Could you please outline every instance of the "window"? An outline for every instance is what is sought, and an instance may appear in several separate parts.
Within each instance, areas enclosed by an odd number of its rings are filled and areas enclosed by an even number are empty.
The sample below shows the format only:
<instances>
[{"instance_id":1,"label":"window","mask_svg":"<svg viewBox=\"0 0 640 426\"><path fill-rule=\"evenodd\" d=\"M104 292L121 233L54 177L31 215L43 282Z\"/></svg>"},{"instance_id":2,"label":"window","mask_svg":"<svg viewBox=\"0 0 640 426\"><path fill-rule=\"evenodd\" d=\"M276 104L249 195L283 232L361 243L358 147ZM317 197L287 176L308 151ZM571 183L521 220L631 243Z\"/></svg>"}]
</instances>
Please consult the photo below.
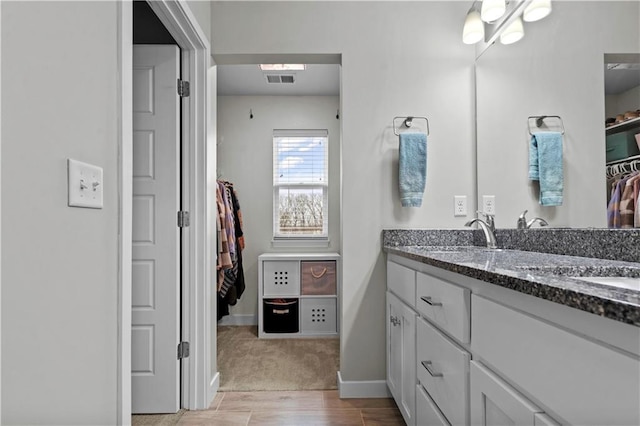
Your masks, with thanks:
<instances>
[{"instance_id":1,"label":"window","mask_svg":"<svg viewBox=\"0 0 640 426\"><path fill-rule=\"evenodd\" d=\"M275 130L273 136L273 145L274 239L328 239L328 132L324 130Z\"/></svg>"}]
</instances>

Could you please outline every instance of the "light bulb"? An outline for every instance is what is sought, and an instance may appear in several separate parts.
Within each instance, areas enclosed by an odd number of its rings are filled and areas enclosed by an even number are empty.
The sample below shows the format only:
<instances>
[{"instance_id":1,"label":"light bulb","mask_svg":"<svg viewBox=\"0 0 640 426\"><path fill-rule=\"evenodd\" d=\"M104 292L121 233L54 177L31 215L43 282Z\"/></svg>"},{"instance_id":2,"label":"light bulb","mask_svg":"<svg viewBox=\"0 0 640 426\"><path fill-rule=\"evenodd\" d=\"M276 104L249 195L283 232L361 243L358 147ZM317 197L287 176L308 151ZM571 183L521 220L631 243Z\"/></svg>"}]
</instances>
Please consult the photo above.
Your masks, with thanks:
<instances>
[{"instance_id":1,"label":"light bulb","mask_svg":"<svg viewBox=\"0 0 640 426\"><path fill-rule=\"evenodd\" d=\"M524 35L524 30L522 20L519 16L500 34L500 42L505 45L514 43L520 40Z\"/></svg>"},{"instance_id":2,"label":"light bulb","mask_svg":"<svg viewBox=\"0 0 640 426\"><path fill-rule=\"evenodd\" d=\"M526 22L532 22L537 21L545 17L550 14L551 10L551 0L533 0L525 9L523 15L523 20Z\"/></svg>"},{"instance_id":3,"label":"light bulb","mask_svg":"<svg viewBox=\"0 0 640 426\"><path fill-rule=\"evenodd\" d=\"M485 22L492 22L500 18L506 12L506 7L505 0L483 0L481 10L481 19Z\"/></svg>"},{"instance_id":4,"label":"light bulb","mask_svg":"<svg viewBox=\"0 0 640 426\"><path fill-rule=\"evenodd\" d=\"M481 19L480 14L477 10L473 9L468 12L465 21L463 31L463 43L468 44L474 44L484 39L484 25Z\"/></svg>"}]
</instances>

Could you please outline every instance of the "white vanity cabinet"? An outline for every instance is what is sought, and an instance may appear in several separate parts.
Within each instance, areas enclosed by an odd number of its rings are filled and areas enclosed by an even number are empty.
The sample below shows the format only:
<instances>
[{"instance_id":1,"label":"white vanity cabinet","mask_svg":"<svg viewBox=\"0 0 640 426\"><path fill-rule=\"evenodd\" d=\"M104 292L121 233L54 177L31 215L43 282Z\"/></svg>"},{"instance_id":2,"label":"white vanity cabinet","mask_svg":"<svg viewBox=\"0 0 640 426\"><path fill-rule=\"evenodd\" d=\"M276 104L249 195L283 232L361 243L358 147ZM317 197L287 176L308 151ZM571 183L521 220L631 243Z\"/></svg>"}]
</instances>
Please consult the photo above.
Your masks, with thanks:
<instances>
[{"instance_id":1,"label":"white vanity cabinet","mask_svg":"<svg viewBox=\"0 0 640 426\"><path fill-rule=\"evenodd\" d=\"M393 332L388 334L388 381L390 389L400 408L410 405L411 393L400 394L397 387L414 383L414 416L408 424L425 425L522 425L545 426L570 425L640 425L640 335L638 327L591 314L396 255L388 255L388 327L392 327L390 317L410 316L407 326L415 325L415 345L410 344L411 332L399 339ZM413 276L415 293L414 308L409 300L411 292L410 284L397 291L400 274L408 284ZM415 347L414 378L411 382L410 354L405 352Z\"/></svg>"},{"instance_id":2,"label":"white vanity cabinet","mask_svg":"<svg viewBox=\"0 0 640 426\"><path fill-rule=\"evenodd\" d=\"M415 271L403 266L390 262L387 269L387 277L388 289L386 296L387 364L387 385L400 410L407 425L416 425L415 413L416 397L416 325L417 315L414 309L413 302L415 298Z\"/></svg>"},{"instance_id":3,"label":"white vanity cabinet","mask_svg":"<svg viewBox=\"0 0 640 426\"><path fill-rule=\"evenodd\" d=\"M515 388L522 389L536 405L546 407L547 414L561 424L586 425L640 425L640 361L637 354L631 354L548 322L543 318L519 311L481 296L472 296L472 349L474 357L485 365L490 365L492 370ZM477 391L474 395L474 378L472 369L471 383L472 389L472 400L478 401L482 397ZM632 325L612 323L621 332ZM476 412L477 419L482 418L482 412ZM538 423L543 424L543 419L539 417ZM612 322L604 317L601 321Z\"/></svg>"}]
</instances>

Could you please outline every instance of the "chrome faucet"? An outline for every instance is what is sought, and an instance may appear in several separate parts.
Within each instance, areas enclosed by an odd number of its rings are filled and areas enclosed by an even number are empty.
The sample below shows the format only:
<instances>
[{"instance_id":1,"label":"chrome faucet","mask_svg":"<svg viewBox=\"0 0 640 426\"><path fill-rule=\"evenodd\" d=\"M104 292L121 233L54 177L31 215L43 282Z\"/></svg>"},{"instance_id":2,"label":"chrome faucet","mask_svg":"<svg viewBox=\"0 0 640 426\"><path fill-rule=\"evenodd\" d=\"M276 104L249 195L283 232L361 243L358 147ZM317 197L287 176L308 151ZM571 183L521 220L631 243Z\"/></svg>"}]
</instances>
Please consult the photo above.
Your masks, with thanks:
<instances>
[{"instance_id":1,"label":"chrome faucet","mask_svg":"<svg viewBox=\"0 0 640 426\"><path fill-rule=\"evenodd\" d=\"M517 221L517 229L529 229L535 222L539 222L541 227L544 226L548 226L548 223L544 219L537 217L534 218L528 221L526 219L526 214L529 210L524 210L519 217Z\"/></svg>"},{"instance_id":2,"label":"chrome faucet","mask_svg":"<svg viewBox=\"0 0 640 426\"><path fill-rule=\"evenodd\" d=\"M476 222L482 229L486 239L487 248L492 249L497 249L497 242L495 234L495 224L493 215L488 214L478 211L477 213L485 215L485 220L478 218L473 219L467 222L464 226L470 226Z\"/></svg>"}]
</instances>

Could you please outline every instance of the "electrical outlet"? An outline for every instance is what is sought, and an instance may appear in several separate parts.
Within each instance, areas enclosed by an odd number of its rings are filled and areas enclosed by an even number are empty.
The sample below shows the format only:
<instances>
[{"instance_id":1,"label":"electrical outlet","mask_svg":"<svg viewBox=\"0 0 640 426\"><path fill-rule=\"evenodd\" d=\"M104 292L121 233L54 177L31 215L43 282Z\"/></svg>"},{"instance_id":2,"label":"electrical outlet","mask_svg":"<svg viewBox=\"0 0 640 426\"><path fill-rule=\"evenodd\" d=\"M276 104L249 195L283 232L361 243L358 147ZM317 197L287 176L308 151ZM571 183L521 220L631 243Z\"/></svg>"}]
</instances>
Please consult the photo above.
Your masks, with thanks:
<instances>
[{"instance_id":1,"label":"electrical outlet","mask_svg":"<svg viewBox=\"0 0 640 426\"><path fill-rule=\"evenodd\" d=\"M495 215L495 196L493 195L483 195L483 211L486 215L487 214Z\"/></svg>"},{"instance_id":2,"label":"electrical outlet","mask_svg":"<svg viewBox=\"0 0 640 426\"><path fill-rule=\"evenodd\" d=\"M462 195L457 195L455 196L454 197L454 216L467 216L467 203L466 196Z\"/></svg>"}]
</instances>

